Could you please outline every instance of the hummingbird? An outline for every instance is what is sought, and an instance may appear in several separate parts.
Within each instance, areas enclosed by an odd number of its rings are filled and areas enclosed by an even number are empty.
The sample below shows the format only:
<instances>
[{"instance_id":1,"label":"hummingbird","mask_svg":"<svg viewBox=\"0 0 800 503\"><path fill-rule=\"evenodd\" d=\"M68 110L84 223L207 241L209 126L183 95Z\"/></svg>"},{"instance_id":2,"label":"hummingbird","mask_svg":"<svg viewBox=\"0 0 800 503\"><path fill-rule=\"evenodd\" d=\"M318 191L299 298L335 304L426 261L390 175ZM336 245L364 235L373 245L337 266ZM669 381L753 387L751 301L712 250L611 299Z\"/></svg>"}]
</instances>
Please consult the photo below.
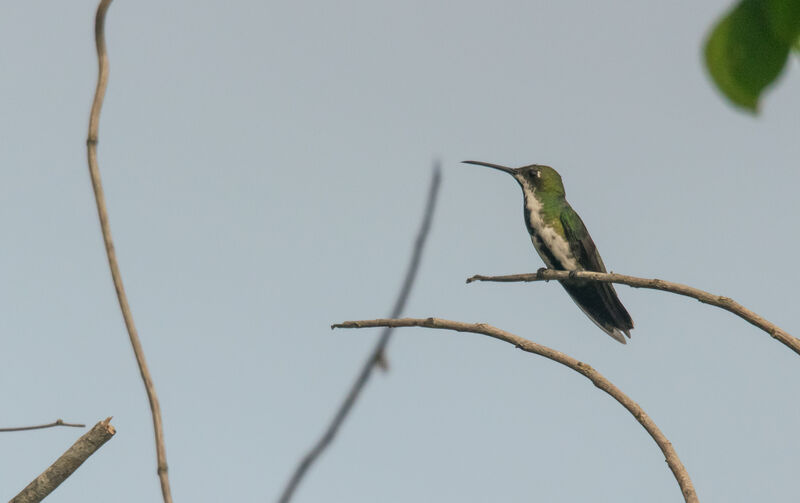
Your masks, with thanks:
<instances>
[{"instance_id":1,"label":"hummingbird","mask_svg":"<svg viewBox=\"0 0 800 503\"><path fill-rule=\"evenodd\" d=\"M604 263L584 223L565 198L565 191L560 174L552 167L535 164L514 169L496 164L477 161L462 161L466 163L489 167L510 174L521 186L524 198L524 220L535 249L548 268L559 270L607 272ZM600 329L619 342L625 344L624 334L629 338L633 323L629 314L620 301L611 283L575 280L559 281L575 303Z\"/></svg>"}]
</instances>

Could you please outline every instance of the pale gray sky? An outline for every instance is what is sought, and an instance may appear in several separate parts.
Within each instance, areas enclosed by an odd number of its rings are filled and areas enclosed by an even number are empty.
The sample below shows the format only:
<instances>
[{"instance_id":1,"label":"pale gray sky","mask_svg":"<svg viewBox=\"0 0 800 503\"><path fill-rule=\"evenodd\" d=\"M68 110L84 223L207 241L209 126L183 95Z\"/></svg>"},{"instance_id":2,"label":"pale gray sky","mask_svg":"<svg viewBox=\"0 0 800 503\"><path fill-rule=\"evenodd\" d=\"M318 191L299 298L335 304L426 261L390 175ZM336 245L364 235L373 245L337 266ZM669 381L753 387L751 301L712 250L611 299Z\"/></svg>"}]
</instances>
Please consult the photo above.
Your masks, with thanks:
<instances>
[{"instance_id":1,"label":"pale gray sky","mask_svg":"<svg viewBox=\"0 0 800 503\"><path fill-rule=\"evenodd\" d=\"M732 315L671 294L617 287L636 324L631 343L623 347L594 327L557 284L463 284L470 274L529 272L541 267L524 229L520 188L506 175L457 162L470 158L512 165L547 163L562 172L569 200L586 222L610 270L679 281L731 297L797 334L796 260L800 141L800 68L795 60L756 118L735 111L718 96L701 66L702 39L729 2L296 2L116 1L106 21L112 73L101 123L99 154L114 236L129 296L162 403L175 501L274 501L299 457L321 433L375 338L378 331L329 331L332 321L385 316L394 301L417 228L434 157L444 161L442 191L428 249L406 314L491 323L589 362L640 403L673 442L704 502L796 501L800 453L797 355ZM0 222L5 242L0 258L0 400L4 427L63 419L91 424L111 414L119 433L51 496L52 501L159 501L150 415L107 271L85 160L86 125L96 74L92 25L95 1L8 1L0 17ZM294 501L402 502L413 501L680 501L680 492L656 445L628 413L575 372L487 337L407 329L397 332L389 351L391 371L373 380L332 448L310 472ZM76 439L80 431L55 430L0 435L0 497L10 498Z\"/></svg>"}]
</instances>

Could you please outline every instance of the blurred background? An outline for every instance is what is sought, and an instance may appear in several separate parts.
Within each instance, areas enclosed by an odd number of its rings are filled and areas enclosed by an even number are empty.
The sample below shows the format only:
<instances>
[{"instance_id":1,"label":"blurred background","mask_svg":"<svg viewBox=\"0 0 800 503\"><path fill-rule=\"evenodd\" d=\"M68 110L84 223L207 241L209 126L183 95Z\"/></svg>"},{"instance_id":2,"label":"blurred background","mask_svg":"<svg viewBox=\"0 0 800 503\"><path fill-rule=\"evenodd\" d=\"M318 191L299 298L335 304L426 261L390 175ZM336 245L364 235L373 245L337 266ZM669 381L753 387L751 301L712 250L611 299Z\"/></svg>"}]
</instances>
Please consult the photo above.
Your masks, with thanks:
<instances>
[{"instance_id":1,"label":"blurred background","mask_svg":"<svg viewBox=\"0 0 800 503\"><path fill-rule=\"evenodd\" d=\"M117 1L109 9L106 28L112 74L100 125L99 157L115 242L127 291L162 406L174 501L275 501L300 457L320 435L372 346L379 330L331 332L330 323L388 315L404 273L422 213L434 159L443 161L443 183L431 234L406 314L493 324L590 363L638 402L668 436L689 471L702 502L796 501L797 494L800 359L787 348L731 314L679 296L617 286L637 326L625 347L596 329L557 284L463 284L468 275L531 272L541 267L523 224L521 191L508 176L459 161L474 159L511 165L548 164L561 171L569 200L588 226L610 271L677 281L733 298L791 332L798 333L796 285L800 104L797 57L754 117L731 107L712 86L700 61L704 37L729 4L722 0L703 2L301 2ZM0 426L39 424L57 419L92 424L112 414L118 434L50 496L52 501L160 501L149 408L112 288L86 165L85 140L96 75L93 23L95 1L6 3L0 18L0 223L4 243L0 252ZM375 375L332 447L310 471L294 502L519 501L680 501L680 492L657 447L629 413L577 373L484 336L402 328L388 347L389 373ZM63 428L0 435L0 486L6 499L17 493L83 433Z\"/></svg>"}]
</instances>

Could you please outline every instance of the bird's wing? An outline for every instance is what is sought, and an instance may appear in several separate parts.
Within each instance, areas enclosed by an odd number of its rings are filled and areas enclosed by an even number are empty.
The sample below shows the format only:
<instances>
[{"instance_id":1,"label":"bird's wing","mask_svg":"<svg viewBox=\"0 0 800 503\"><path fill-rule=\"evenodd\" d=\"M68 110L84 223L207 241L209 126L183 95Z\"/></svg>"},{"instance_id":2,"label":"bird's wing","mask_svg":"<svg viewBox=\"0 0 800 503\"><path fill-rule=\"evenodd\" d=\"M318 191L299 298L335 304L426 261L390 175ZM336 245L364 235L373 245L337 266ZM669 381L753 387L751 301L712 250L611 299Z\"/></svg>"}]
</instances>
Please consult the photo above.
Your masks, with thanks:
<instances>
[{"instance_id":1,"label":"bird's wing","mask_svg":"<svg viewBox=\"0 0 800 503\"><path fill-rule=\"evenodd\" d=\"M620 330L630 337L629 331L633 328L633 321L625 308L620 301L612 284L608 283L593 282L586 285L562 283L575 301L588 316L599 326L611 336L624 343L624 337L616 330ZM571 207L567 206L560 216L565 235L573 253L586 270L601 272L607 272L602 260L593 241L580 217Z\"/></svg>"},{"instance_id":2,"label":"bird's wing","mask_svg":"<svg viewBox=\"0 0 800 503\"><path fill-rule=\"evenodd\" d=\"M583 265L587 270L599 272L606 272L606 269L594 242L579 215L571 207L567 205L560 215L560 219L567 241L570 245L572 254L577 258L578 263Z\"/></svg>"}]
</instances>

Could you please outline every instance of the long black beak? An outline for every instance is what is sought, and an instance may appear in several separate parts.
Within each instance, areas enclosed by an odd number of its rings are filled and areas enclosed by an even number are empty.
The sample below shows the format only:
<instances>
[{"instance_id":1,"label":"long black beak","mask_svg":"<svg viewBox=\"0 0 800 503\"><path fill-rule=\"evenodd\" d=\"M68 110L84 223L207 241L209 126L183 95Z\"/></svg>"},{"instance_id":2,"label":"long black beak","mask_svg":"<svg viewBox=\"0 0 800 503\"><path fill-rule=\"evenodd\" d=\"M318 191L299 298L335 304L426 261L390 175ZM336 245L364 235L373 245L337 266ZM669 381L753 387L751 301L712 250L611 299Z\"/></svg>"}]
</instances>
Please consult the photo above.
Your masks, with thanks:
<instances>
[{"instance_id":1,"label":"long black beak","mask_svg":"<svg viewBox=\"0 0 800 503\"><path fill-rule=\"evenodd\" d=\"M478 161L466 160L461 162L464 163L482 166L488 167L503 171L513 176L516 172L515 169L496 164L489 163Z\"/></svg>"}]
</instances>

